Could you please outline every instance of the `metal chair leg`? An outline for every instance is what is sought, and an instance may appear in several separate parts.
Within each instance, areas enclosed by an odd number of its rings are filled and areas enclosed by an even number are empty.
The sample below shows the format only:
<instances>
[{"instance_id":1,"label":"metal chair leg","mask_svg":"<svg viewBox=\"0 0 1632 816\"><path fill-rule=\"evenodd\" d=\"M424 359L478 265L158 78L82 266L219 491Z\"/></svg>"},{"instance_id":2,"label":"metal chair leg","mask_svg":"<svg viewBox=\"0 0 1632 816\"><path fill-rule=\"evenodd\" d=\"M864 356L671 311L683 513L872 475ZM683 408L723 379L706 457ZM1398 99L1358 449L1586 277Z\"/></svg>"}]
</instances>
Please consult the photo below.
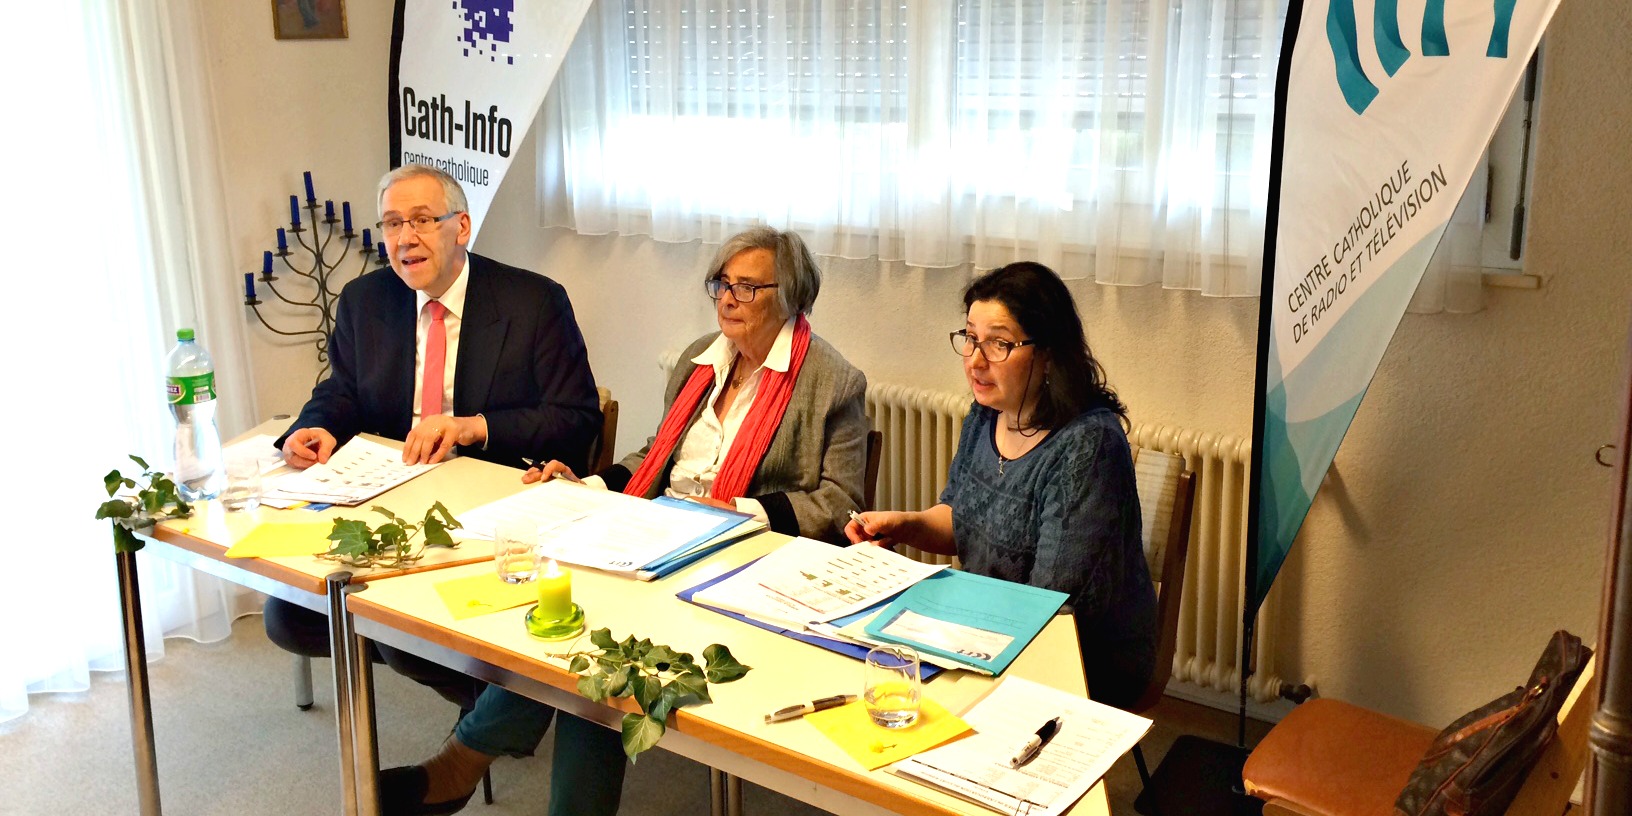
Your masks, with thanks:
<instances>
[{"instance_id":1,"label":"metal chair leg","mask_svg":"<svg viewBox=\"0 0 1632 816\"><path fill-rule=\"evenodd\" d=\"M311 661L309 657L302 655L294 655L293 671L295 690L295 705L302 711L310 710L313 705L313 687Z\"/></svg>"},{"instance_id":2,"label":"metal chair leg","mask_svg":"<svg viewBox=\"0 0 1632 816\"><path fill-rule=\"evenodd\" d=\"M1140 745L1136 743L1132 751L1142 782L1142 787L1148 787L1152 781Z\"/></svg>"},{"instance_id":3,"label":"metal chair leg","mask_svg":"<svg viewBox=\"0 0 1632 816\"><path fill-rule=\"evenodd\" d=\"M483 773L482 784L484 804L488 805L492 805L494 801L492 789L491 769Z\"/></svg>"}]
</instances>

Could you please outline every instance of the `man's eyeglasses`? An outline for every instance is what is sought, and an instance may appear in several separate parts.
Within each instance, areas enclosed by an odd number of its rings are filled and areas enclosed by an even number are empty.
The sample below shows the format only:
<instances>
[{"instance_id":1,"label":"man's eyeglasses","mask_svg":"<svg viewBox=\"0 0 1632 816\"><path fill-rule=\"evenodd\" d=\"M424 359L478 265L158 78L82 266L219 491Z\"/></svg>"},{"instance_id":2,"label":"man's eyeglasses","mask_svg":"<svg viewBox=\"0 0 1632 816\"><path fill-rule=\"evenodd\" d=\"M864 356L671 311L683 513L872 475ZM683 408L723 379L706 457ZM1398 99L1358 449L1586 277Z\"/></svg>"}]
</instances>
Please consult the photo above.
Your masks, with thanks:
<instances>
[{"instance_id":1,"label":"man's eyeglasses","mask_svg":"<svg viewBox=\"0 0 1632 816\"><path fill-rule=\"evenodd\" d=\"M1026 340L1018 342L995 338L977 341L965 330L958 330L950 333L950 338L953 348L960 356L971 357L978 348L985 359L990 363L1000 363L1008 359L1015 348L1037 345L1035 340Z\"/></svg>"},{"instance_id":2,"label":"man's eyeglasses","mask_svg":"<svg viewBox=\"0 0 1632 816\"><path fill-rule=\"evenodd\" d=\"M728 289L736 301L740 303L748 303L754 300L759 290L778 288L778 283L759 285L741 282L737 283L729 283L719 278L713 278L705 281L705 290L711 299L720 300Z\"/></svg>"},{"instance_id":3,"label":"man's eyeglasses","mask_svg":"<svg viewBox=\"0 0 1632 816\"><path fill-rule=\"evenodd\" d=\"M385 236L397 235L405 225L411 225L416 234L425 235L431 233L439 224L458 215L463 211L453 211L440 216L421 215L406 219L393 217L377 222L376 226Z\"/></svg>"}]
</instances>

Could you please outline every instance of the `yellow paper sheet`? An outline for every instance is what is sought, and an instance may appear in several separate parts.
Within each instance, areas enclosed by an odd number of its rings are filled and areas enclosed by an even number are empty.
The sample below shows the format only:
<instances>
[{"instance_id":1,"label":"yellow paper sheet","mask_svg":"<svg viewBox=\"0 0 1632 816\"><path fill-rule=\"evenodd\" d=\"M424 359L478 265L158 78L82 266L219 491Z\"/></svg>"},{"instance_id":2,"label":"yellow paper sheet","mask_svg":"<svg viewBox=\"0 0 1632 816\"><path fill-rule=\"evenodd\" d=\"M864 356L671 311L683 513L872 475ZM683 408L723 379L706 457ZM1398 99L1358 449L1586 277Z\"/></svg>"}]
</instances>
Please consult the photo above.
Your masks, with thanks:
<instances>
[{"instance_id":1,"label":"yellow paper sheet","mask_svg":"<svg viewBox=\"0 0 1632 816\"><path fill-rule=\"evenodd\" d=\"M494 571L441 582L434 585L437 592L455 619L459 620L512 608L538 601L538 585L533 582L518 584L505 583Z\"/></svg>"},{"instance_id":2,"label":"yellow paper sheet","mask_svg":"<svg viewBox=\"0 0 1632 816\"><path fill-rule=\"evenodd\" d=\"M866 769L873 770L937 746L969 731L969 725L926 696L922 701L919 720L914 726L902 729L888 729L874 724L867 713L863 702L859 701L805 716L804 720L812 724Z\"/></svg>"},{"instance_id":3,"label":"yellow paper sheet","mask_svg":"<svg viewBox=\"0 0 1632 816\"><path fill-rule=\"evenodd\" d=\"M247 535L237 541L224 555L230 558L275 557L288 557L319 554L327 551L333 544L326 538L333 528L332 522L314 523L291 523L269 522L258 525Z\"/></svg>"}]
</instances>

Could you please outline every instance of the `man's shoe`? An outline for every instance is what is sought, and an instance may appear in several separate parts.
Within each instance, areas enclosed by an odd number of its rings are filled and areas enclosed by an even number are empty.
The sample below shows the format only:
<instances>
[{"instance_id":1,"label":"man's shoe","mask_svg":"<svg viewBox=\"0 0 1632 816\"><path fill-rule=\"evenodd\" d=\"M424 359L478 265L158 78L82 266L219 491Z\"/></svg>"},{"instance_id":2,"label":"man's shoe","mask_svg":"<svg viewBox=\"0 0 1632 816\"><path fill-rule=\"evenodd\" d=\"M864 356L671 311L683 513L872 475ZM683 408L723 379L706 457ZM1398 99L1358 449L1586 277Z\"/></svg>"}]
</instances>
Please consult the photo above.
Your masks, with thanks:
<instances>
[{"instance_id":1,"label":"man's shoe","mask_svg":"<svg viewBox=\"0 0 1632 816\"><path fill-rule=\"evenodd\" d=\"M463 809L473 794L473 790L456 799L434 803L423 802L429 783L429 777L423 766L414 765L385 769L379 773L378 789L381 816L443 816L456 813Z\"/></svg>"}]
</instances>

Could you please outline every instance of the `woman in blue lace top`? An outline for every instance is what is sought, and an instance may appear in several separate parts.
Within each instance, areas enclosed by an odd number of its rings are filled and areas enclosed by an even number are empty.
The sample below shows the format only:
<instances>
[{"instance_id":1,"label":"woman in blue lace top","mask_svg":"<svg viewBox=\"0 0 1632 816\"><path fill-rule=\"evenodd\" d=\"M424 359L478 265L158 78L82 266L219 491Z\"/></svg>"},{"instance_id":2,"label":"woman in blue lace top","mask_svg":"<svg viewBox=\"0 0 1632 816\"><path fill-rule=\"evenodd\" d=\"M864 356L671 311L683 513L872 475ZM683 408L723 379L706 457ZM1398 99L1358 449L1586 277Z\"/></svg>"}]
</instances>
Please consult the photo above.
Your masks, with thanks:
<instances>
[{"instance_id":1,"label":"woman in blue lace top","mask_svg":"<svg viewBox=\"0 0 1632 816\"><path fill-rule=\"evenodd\" d=\"M1140 513L1129 446L1123 427L1127 410L1106 383L1101 365L1092 356L1071 294L1056 274L1042 264L1023 262L1000 268L973 281L965 292L966 326L951 336L974 397L939 505L920 512L869 512L845 529L851 540L906 544L931 552L957 555L968 572L1065 592L1074 615L1091 697L1111 705L1128 706L1139 697L1153 670L1156 635L1155 593L1142 551Z\"/></svg>"}]
</instances>

